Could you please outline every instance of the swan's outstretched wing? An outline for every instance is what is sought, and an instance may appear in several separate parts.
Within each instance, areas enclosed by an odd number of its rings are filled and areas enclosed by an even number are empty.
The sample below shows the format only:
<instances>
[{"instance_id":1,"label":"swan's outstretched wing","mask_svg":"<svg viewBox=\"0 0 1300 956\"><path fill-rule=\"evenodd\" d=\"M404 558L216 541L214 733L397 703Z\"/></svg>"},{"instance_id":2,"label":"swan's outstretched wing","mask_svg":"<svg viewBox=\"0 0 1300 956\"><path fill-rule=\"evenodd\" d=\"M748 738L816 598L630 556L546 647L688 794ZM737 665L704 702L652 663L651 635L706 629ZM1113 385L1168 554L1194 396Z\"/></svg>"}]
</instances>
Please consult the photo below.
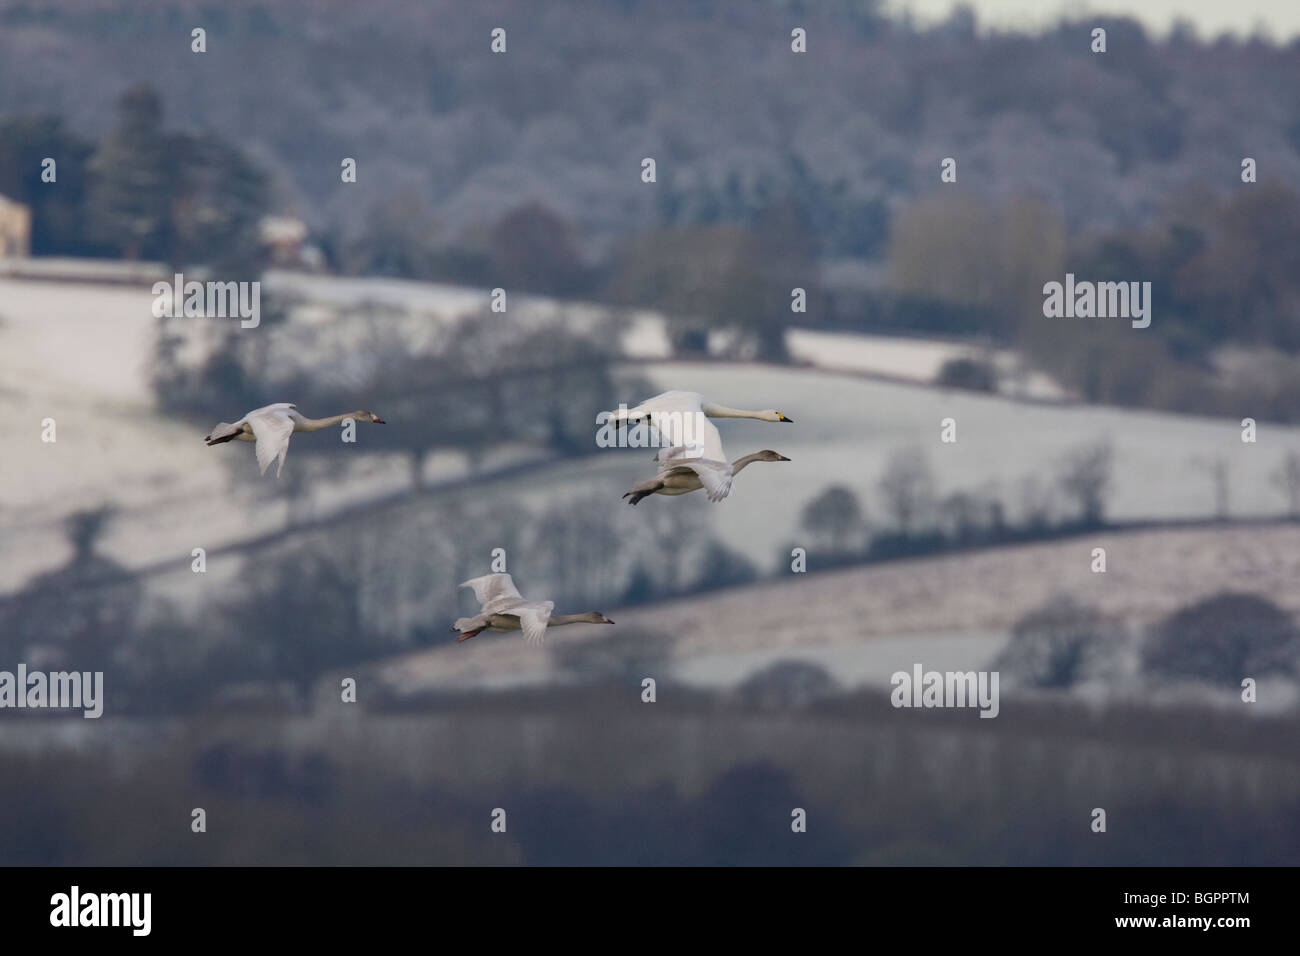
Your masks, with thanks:
<instances>
[{"instance_id":1,"label":"swan's outstretched wing","mask_svg":"<svg viewBox=\"0 0 1300 956\"><path fill-rule=\"evenodd\" d=\"M531 644L542 644L555 603L548 600L540 602L529 601L517 604L497 613L519 617L524 639Z\"/></svg>"},{"instance_id":2,"label":"swan's outstretched wing","mask_svg":"<svg viewBox=\"0 0 1300 956\"><path fill-rule=\"evenodd\" d=\"M514 584L510 574L506 573L495 573L474 578L460 584L460 588L471 587L484 612L499 610L501 605L524 600Z\"/></svg>"},{"instance_id":3,"label":"swan's outstretched wing","mask_svg":"<svg viewBox=\"0 0 1300 956\"><path fill-rule=\"evenodd\" d=\"M255 452L260 471L263 475L273 460L279 458L276 476L279 477L287 452L290 437L294 428L294 423L288 412L294 406L282 403L256 410L245 416L244 420L252 430L256 440Z\"/></svg>"},{"instance_id":4,"label":"swan's outstretched wing","mask_svg":"<svg viewBox=\"0 0 1300 956\"><path fill-rule=\"evenodd\" d=\"M692 447L678 445L661 449L651 458L661 464L661 472L669 470L686 460L701 458L696 449Z\"/></svg>"},{"instance_id":5,"label":"swan's outstretched wing","mask_svg":"<svg viewBox=\"0 0 1300 956\"><path fill-rule=\"evenodd\" d=\"M641 417L654 412L693 410L703 411L704 397L697 392L678 390L670 390L653 397L628 410L627 417L632 418Z\"/></svg>"},{"instance_id":6,"label":"swan's outstretched wing","mask_svg":"<svg viewBox=\"0 0 1300 956\"><path fill-rule=\"evenodd\" d=\"M251 425L250 420L253 416L279 412L288 412L296 409L296 405L289 403L276 403L255 410L233 423L220 422L212 428L205 440L209 446L233 440L241 435L245 424Z\"/></svg>"},{"instance_id":7,"label":"swan's outstretched wing","mask_svg":"<svg viewBox=\"0 0 1300 956\"><path fill-rule=\"evenodd\" d=\"M699 458L670 458L668 472L684 469L688 469L697 475L710 502L717 502L728 496L731 489L733 477L733 470L730 463Z\"/></svg>"},{"instance_id":8,"label":"swan's outstretched wing","mask_svg":"<svg viewBox=\"0 0 1300 956\"><path fill-rule=\"evenodd\" d=\"M619 421L648 421L666 442L674 446L688 446L699 457L722 461L726 460L719 431L703 412L704 399L701 393L675 390L663 393L643 402L621 415L614 413L614 418Z\"/></svg>"}]
</instances>

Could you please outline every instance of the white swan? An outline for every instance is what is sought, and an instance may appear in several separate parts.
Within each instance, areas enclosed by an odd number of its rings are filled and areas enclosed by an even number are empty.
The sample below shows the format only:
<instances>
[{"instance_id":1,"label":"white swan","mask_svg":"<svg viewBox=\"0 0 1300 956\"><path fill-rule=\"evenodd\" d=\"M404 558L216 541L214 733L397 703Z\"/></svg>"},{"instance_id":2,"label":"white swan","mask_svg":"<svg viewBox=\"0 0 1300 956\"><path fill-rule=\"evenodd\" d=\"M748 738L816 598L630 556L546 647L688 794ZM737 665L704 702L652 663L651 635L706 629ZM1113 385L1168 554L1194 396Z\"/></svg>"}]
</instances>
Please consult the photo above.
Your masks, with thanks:
<instances>
[{"instance_id":1,"label":"white swan","mask_svg":"<svg viewBox=\"0 0 1300 956\"><path fill-rule=\"evenodd\" d=\"M656 457L661 466L659 473L653 478L635 486L622 496L631 499L629 504L634 505L651 494L680 495L704 488L710 501L717 502L729 495L733 477L750 464L757 461L787 461L791 460L769 449L744 456L731 463L691 456L688 449L678 447L661 451Z\"/></svg>"},{"instance_id":2,"label":"white swan","mask_svg":"<svg viewBox=\"0 0 1300 956\"><path fill-rule=\"evenodd\" d=\"M272 461L279 457L276 476L280 475L287 452L290 437L293 432L312 432L336 425L348 419L384 425L385 421L369 411L358 411L320 419L310 419L302 415L292 403L276 403L250 412L234 423L220 422L204 440L210 446L235 440L256 443L256 458L263 475Z\"/></svg>"},{"instance_id":3,"label":"white swan","mask_svg":"<svg viewBox=\"0 0 1300 956\"><path fill-rule=\"evenodd\" d=\"M774 422L793 422L790 418L773 409L755 411L728 407L709 402L698 392L671 390L649 399L632 408L608 413L610 422L617 428L626 423L646 422L657 430L667 446L685 446L701 458L726 464L719 431L708 418L745 418Z\"/></svg>"},{"instance_id":4,"label":"white swan","mask_svg":"<svg viewBox=\"0 0 1300 956\"><path fill-rule=\"evenodd\" d=\"M515 586L509 573L494 573L471 579L458 586L472 588L481 606L480 613L472 617L458 619L450 630L462 632L456 642L468 640L484 630L499 632L522 629L524 638L531 644L542 644L547 628L575 623L594 623L613 624L614 622L598 612L562 615L553 615L554 601L526 601Z\"/></svg>"}]
</instances>

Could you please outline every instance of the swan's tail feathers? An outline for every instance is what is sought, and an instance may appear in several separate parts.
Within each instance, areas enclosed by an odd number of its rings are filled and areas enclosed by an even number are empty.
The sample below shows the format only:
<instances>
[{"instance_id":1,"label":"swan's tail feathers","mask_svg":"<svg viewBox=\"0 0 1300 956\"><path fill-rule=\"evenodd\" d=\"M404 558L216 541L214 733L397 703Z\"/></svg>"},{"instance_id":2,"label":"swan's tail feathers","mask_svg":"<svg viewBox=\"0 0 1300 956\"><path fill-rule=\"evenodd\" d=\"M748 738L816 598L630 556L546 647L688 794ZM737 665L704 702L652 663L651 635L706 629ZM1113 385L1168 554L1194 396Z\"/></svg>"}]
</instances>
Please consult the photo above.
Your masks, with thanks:
<instances>
[{"instance_id":1,"label":"swan's tail feathers","mask_svg":"<svg viewBox=\"0 0 1300 956\"><path fill-rule=\"evenodd\" d=\"M205 441L208 446L228 442L235 439L240 432L240 427L236 424L221 422L214 427L209 435L205 437Z\"/></svg>"},{"instance_id":2,"label":"swan's tail feathers","mask_svg":"<svg viewBox=\"0 0 1300 956\"><path fill-rule=\"evenodd\" d=\"M453 631L460 631L461 635L457 638L457 642L462 642L475 636L487 628L490 622L481 616L457 619L451 629Z\"/></svg>"},{"instance_id":3,"label":"swan's tail feathers","mask_svg":"<svg viewBox=\"0 0 1300 956\"><path fill-rule=\"evenodd\" d=\"M663 487L663 482L657 479L654 479L641 483L635 486L623 495L622 498L629 499L629 504L635 505L641 500L656 492Z\"/></svg>"}]
</instances>

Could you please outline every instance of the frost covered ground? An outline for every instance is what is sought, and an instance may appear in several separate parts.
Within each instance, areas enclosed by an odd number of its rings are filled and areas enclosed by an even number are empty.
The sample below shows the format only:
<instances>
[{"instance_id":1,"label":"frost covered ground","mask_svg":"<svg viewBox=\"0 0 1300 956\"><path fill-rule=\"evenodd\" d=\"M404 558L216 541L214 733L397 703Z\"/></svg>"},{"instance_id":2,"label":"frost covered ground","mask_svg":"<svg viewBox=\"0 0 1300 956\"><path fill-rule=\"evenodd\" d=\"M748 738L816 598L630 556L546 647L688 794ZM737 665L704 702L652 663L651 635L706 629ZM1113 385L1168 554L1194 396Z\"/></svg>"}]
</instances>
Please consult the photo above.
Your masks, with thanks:
<instances>
[{"instance_id":1,"label":"frost covered ground","mask_svg":"<svg viewBox=\"0 0 1300 956\"><path fill-rule=\"evenodd\" d=\"M888 460L902 448L920 447L927 457L940 492L980 489L1003 498L1014 521L1030 480L1041 490L1053 485L1064 453L1083 442L1104 438L1115 445L1115 470L1109 513L1118 519L1206 516L1214 507L1214 489L1203 463L1220 457L1228 464L1231 515L1276 515L1285 503L1270 478L1287 449L1300 447L1300 430L1264 424L1257 445L1242 445L1238 422L1088 406L1037 403L863 377L862 367L922 379L956 347L940 343L816 340L797 332L792 344L807 357L830 342L837 346L822 357L857 369L842 373L816 368L662 361L662 325L656 317L643 313L631 327L628 352L647 361L630 364L659 388L695 389L722 403L755 408L775 407L795 420L795 425L723 421L723 442L731 457L770 447L792 458L790 463L756 465L737 479L734 495L706 512L720 538L764 567L773 566L779 548L799 537L800 510L829 484L843 484L857 493L876 527L888 522L875 486ZM0 279L0 593L67 558L60 523L70 511L103 501L120 509L103 543L106 553L133 568L175 558L183 568L193 546L213 548L282 526L284 505L270 497L272 479L259 479L248 448L206 448L200 440L208 424L182 423L156 410L146 376L155 327L148 286ZM269 284L326 302L390 300L405 307L452 316L485 304L485 292L413 283L271 274ZM490 494L535 500L577 486L606 489L615 497L653 468L645 449L610 450L585 459L540 466L525 477L490 483ZM399 493L408 478L401 462L375 459L361 479L371 494ZM436 456L427 477L434 483L464 475L459 455ZM345 505L357 489L339 485L320 491L317 513ZM940 421L951 416L957 423L957 443L939 443ZM58 442L40 441L43 419L57 420ZM639 509L666 508L680 502L651 497ZM535 311L554 305L533 299Z\"/></svg>"},{"instance_id":2,"label":"frost covered ground","mask_svg":"<svg viewBox=\"0 0 1300 956\"><path fill-rule=\"evenodd\" d=\"M929 670L963 670L986 667L1004 645L1011 628L1025 613L1066 596L1104 610L1136 632L1148 627L1180 607L1227 589L1265 595L1293 613L1300 612L1300 593L1292 586L1300 573L1300 525L1279 525L1259 528L1205 528L1114 533L846 569L812 575L789 574L778 580L653 606L617 611L615 627L676 637L672 673L685 682L726 688L778 660L796 659L821 664L846 687L887 685L890 674L919 660ZM383 673L396 687L407 692L423 687L496 686L548 681L556 676L552 656L510 635L485 635L461 646L452 643L392 662ZM549 645L602 640L607 635L573 628L547 635ZM1107 548L1108 572L1098 575L1089 570L1092 547ZM1295 706L1294 686L1274 696L1274 704Z\"/></svg>"}]
</instances>

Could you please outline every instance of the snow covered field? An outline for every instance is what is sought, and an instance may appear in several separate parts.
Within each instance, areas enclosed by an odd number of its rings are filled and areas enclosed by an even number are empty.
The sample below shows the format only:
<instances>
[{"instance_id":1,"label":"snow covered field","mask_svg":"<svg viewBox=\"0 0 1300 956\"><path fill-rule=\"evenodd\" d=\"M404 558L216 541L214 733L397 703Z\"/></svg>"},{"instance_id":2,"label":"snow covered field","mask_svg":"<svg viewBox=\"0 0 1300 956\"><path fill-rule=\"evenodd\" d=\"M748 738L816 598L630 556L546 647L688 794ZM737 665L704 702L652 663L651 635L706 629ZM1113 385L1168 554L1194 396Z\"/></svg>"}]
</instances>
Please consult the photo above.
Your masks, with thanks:
<instances>
[{"instance_id":1,"label":"snow covered field","mask_svg":"<svg viewBox=\"0 0 1300 956\"><path fill-rule=\"evenodd\" d=\"M616 613L617 627L674 636L672 675L686 683L727 688L779 660L799 660L822 665L844 686L887 686L891 673L919 661L929 670L964 670L987 667L1004 645L1012 626L1028 612L1065 595L1082 604L1097 606L1134 629L1146 628L1180 607L1227 589L1262 594L1293 613L1300 612L1300 593L1292 585L1300 571L1300 526L1280 525L1263 528L1212 528L1125 532L851 568L814 575L788 574L775 581ZM486 687L545 682L557 676L551 656L509 635L488 635L472 654L452 643L394 661L384 669L384 677L405 692L424 687ZM606 639L604 634L548 634L548 646ZM1093 574L1089 566L1092 547L1106 547L1110 559L1107 574ZM1273 704L1295 706L1295 686L1280 682Z\"/></svg>"},{"instance_id":2,"label":"snow covered field","mask_svg":"<svg viewBox=\"0 0 1300 956\"><path fill-rule=\"evenodd\" d=\"M1001 496L1013 521L1026 493L1026 477L1051 487L1063 454L1080 443L1105 438L1115 445L1115 472L1109 512L1115 518L1206 516L1214 507L1214 488L1202 462L1222 458L1228 467L1232 515L1276 515L1285 503L1270 478L1287 449L1300 449L1300 429L1263 424L1258 444L1242 444L1238 422L1098 407L1033 403L800 367L654 361L629 365L659 388L695 389L732 406L780 409L796 423L722 422L723 443L731 457L770 447L793 459L788 463L756 465L740 477L730 499L703 510L724 542L770 568L780 546L799 539L800 510L829 484L843 484L857 493L877 526L886 520L875 486L886 464L901 448L919 447L927 457L940 492L982 489ZM109 501L121 510L104 541L105 552L132 567L175 558L182 569L193 546L212 547L280 526L284 511L241 448L208 449L200 440L210 423L184 423L157 413L146 377L156 323L147 286L0 280L0 593L67 558L59 523L71 510ZM543 466L526 478L493 483L494 494L537 500L579 484L617 496L652 467L644 450L610 450L586 459ZM272 274L269 283L323 300L396 301L453 316L487 301L481 291L379 280L333 279ZM828 355L860 369L864 364L905 377L924 376L955 346L933 343L860 341L838 344ZM368 489L380 494L402 490L407 476L401 463L376 459L366 477ZM631 325L636 357L660 358L658 319L646 313ZM428 477L435 481L463 473L457 455L435 460ZM940 421L951 416L957 423L957 443L939 442ZM330 487L321 497L324 511L345 498L349 489ZM58 442L41 442L41 421L56 419ZM639 509L669 508L681 502L651 497ZM794 334L795 350L812 348L807 332ZM525 299L512 303L512 321L529 308Z\"/></svg>"}]
</instances>

